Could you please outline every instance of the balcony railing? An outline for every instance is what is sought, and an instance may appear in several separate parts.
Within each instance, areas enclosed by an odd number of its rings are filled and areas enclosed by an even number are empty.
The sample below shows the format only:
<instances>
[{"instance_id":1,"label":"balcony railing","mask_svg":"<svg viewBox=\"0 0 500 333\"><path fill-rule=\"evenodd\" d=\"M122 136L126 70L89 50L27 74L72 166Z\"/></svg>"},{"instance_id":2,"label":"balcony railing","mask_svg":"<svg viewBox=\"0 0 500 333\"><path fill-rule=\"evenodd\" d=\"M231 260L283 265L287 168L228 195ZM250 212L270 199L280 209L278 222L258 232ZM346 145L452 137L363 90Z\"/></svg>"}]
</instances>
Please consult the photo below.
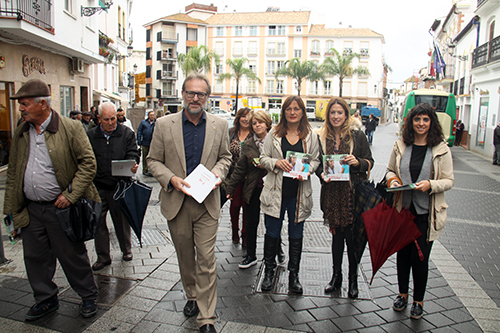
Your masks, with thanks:
<instances>
[{"instance_id":1,"label":"balcony railing","mask_svg":"<svg viewBox=\"0 0 500 333\"><path fill-rule=\"evenodd\" d=\"M173 89L163 89L165 90L157 89L156 92L156 98L175 98L177 97L175 89L171 88Z\"/></svg>"},{"instance_id":2,"label":"balcony railing","mask_svg":"<svg viewBox=\"0 0 500 333\"><path fill-rule=\"evenodd\" d=\"M495 61L500 60L500 35L490 41L478 47L473 51L473 55L472 68L475 68Z\"/></svg>"},{"instance_id":3,"label":"balcony railing","mask_svg":"<svg viewBox=\"0 0 500 333\"><path fill-rule=\"evenodd\" d=\"M162 33L161 40L162 43L167 43L171 44L179 42L178 41L178 35L174 33L169 34L165 33Z\"/></svg>"},{"instance_id":4,"label":"balcony railing","mask_svg":"<svg viewBox=\"0 0 500 333\"><path fill-rule=\"evenodd\" d=\"M0 17L17 17L17 21L24 20L30 22L39 27L46 30L53 31L53 28L51 20L52 16L52 1L50 0L29 1L21 0L0 0Z\"/></svg>"},{"instance_id":5,"label":"balcony railing","mask_svg":"<svg viewBox=\"0 0 500 333\"><path fill-rule=\"evenodd\" d=\"M360 56L363 57L369 57L369 49L365 48L361 48L360 51Z\"/></svg>"},{"instance_id":6,"label":"balcony railing","mask_svg":"<svg viewBox=\"0 0 500 333\"><path fill-rule=\"evenodd\" d=\"M176 60L176 56L174 52L162 51L161 51L159 60Z\"/></svg>"},{"instance_id":7,"label":"balcony railing","mask_svg":"<svg viewBox=\"0 0 500 333\"><path fill-rule=\"evenodd\" d=\"M248 48L248 55L258 55L258 49L256 48Z\"/></svg>"},{"instance_id":8,"label":"balcony railing","mask_svg":"<svg viewBox=\"0 0 500 333\"><path fill-rule=\"evenodd\" d=\"M479 7L486 1L488 0L478 0L477 3L477 7Z\"/></svg>"},{"instance_id":9,"label":"balcony railing","mask_svg":"<svg viewBox=\"0 0 500 333\"><path fill-rule=\"evenodd\" d=\"M164 80L173 80L177 79L177 72L174 70L163 70L157 72L157 79Z\"/></svg>"}]
</instances>

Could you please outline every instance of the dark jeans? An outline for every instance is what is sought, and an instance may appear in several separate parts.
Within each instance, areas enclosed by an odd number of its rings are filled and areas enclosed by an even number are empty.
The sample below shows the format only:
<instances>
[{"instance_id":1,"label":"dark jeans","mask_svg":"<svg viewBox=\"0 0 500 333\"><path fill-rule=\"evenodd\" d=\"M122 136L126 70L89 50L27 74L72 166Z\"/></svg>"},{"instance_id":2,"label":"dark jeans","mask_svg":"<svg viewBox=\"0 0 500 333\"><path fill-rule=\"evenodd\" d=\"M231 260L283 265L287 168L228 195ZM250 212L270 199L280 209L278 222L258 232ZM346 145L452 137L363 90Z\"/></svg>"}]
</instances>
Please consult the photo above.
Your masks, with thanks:
<instances>
[{"instance_id":1,"label":"dark jeans","mask_svg":"<svg viewBox=\"0 0 500 333\"><path fill-rule=\"evenodd\" d=\"M143 173L147 173L149 171L146 158L147 158L147 154L148 156L150 146L142 146L142 157Z\"/></svg>"},{"instance_id":2,"label":"dark jeans","mask_svg":"<svg viewBox=\"0 0 500 333\"><path fill-rule=\"evenodd\" d=\"M347 251L350 271L357 267L357 263L354 254L352 235L352 230L351 226L347 226L342 232L339 227L335 231L335 235L332 235L332 248L333 266L335 271L341 272L342 270L343 253L344 249L344 243L348 244L347 245ZM353 274L357 273L357 268L356 271L349 272Z\"/></svg>"},{"instance_id":3,"label":"dark jeans","mask_svg":"<svg viewBox=\"0 0 500 333\"><path fill-rule=\"evenodd\" d=\"M495 163L500 164L500 144L495 144L495 150L493 156L493 163Z\"/></svg>"},{"instance_id":4,"label":"dark jeans","mask_svg":"<svg viewBox=\"0 0 500 333\"><path fill-rule=\"evenodd\" d=\"M232 228L232 235L233 241L239 241L239 223L240 209L243 208L243 214L241 232L241 236L244 241L245 237L246 217L246 210L243 192L243 181L234 189L232 199L230 203L230 216Z\"/></svg>"},{"instance_id":5,"label":"dark jeans","mask_svg":"<svg viewBox=\"0 0 500 333\"><path fill-rule=\"evenodd\" d=\"M414 242L412 242L401 250L397 252L397 268L399 291L402 294L408 294L410 270L412 271L414 287L413 296L413 300L419 302L423 301L427 283L429 266L428 263L433 242L427 243L428 214L416 215L415 223L422 234L417 240L418 243L424 257L423 261L420 260L417 248Z\"/></svg>"},{"instance_id":6,"label":"dark jeans","mask_svg":"<svg viewBox=\"0 0 500 333\"><path fill-rule=\"evenodd\" d=\"M291 198L282 198L280 217L278 218L273 217L266 214L265 217L266 234L273 238L279 238L281 234L281 231L285 213L286 210L288 217L288 234L291 239L299 239L303 237L303 231L304 225L303 221L300 223L295 223L297 201L297 197L293 197Z\"/></svg>"},{"instance_id":7,"label":"dark jeans","mask_svg":"<svg viewBox=\"0 0 500 333\"><path fill-rule=\"evenodd\" d=\"M260 195L263 189L256 187L248 204L246 207L246 217L247 215L246 224L246 235L247 255L251 257L256 257L256 249L257 231L260 220Z\"/></svg>"},{"instance_id":8,"label":"dark jeans","mask_svg":"<svg viewBox=\"0 0 500 333\"><path fill-rule=\"evenodd\" d=\"M372 131L366 130L367 140L368 138L368 143L372 144L373 138L373 132L375 131Z\"/></svg>"}]
</instances>

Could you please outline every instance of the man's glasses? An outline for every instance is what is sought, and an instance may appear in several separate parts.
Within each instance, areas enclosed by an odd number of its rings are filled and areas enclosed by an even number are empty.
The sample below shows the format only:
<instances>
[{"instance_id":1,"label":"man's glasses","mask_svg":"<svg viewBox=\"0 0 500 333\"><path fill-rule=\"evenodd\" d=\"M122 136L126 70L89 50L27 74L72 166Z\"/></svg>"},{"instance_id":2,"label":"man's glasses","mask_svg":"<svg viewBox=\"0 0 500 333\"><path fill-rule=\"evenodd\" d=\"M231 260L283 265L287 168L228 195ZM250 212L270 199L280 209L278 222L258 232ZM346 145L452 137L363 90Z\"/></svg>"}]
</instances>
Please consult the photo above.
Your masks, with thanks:
<instances>
[{"instance_id":1,"label":"man's glasses","mask_svg":"<svg viewBox=\"0 0 500 333\"><path fill-rule=\"evenodd\" d=\"M203 100L207 98L208 94L203 92L185 91L186 96L189 98L194 98L195 96L195 95L199 98L197 99Z\"/></svg>"}]
</instances>

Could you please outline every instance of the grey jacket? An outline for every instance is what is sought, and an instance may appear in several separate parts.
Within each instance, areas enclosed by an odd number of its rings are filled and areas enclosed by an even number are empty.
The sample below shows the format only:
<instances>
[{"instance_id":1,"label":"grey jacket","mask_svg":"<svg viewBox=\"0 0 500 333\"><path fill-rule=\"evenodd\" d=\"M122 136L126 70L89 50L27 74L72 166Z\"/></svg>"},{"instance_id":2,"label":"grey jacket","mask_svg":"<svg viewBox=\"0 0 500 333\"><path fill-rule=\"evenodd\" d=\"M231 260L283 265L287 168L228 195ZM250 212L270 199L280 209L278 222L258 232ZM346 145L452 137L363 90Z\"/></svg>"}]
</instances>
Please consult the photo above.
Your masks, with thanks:
<instances>
[{"instance_id":1,"label":"grey jacket","mask_svg":"<svg viewBox=\"0 0 500 333\"><path fill-rule=\"evenodd\" d=\"M268 215L276 218L280 218L280 213L282 197L282 193L283 171L275 166L278 160L284 159L281 148L281 139L274 135L275 130L273 128L269 133L265 141L262 153L260 157L260 163L268 172L264 182L264 187L260 197L261 203L261 210ZM311 214L313 205L311 181L311 176L305 181L301 181L299 186L298 195L298 200L299 210L296 214L296 223L306 220ZM312 175L320 164L319 159L319 146L318 135L311 131L303 142L304 152L312 155L309 172Z\"/></svg>"}]
</instances>

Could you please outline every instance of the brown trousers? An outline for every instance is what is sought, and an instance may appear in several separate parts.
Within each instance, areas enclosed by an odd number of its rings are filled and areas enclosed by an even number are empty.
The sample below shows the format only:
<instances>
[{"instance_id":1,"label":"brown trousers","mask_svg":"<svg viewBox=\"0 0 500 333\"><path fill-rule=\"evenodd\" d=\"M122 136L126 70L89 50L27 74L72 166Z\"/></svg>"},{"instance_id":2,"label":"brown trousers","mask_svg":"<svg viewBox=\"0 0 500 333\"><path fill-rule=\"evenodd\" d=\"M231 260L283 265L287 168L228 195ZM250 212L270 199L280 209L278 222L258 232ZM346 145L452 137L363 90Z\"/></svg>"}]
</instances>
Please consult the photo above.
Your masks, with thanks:
<instances>
[{"instance_id":1,"label":"brown trousers","mask_svg":"<svg viewBox=\"0 0 500 333\"><path fill-rule=\"evenodd\" d=\"M75 292L84 300L91 300L97 298L98 291L91 268L86 247L84 242L72 242L65 234L56 215L56 209L53 203L44 203L30 202L27 207L30 218L30 224L22 230L24 258L28 279L33 291L35 300L37 304L58 294L58 286L52 281L56 270L56 257L60 263L69 283Z\"/></svg>"},{"instance_id":2,"label":"brown trousers","mask_svg":"<svg viewBox=\"0 0 500 333\"><path fill-rule=\"evenodd\" d=\"M215 311L217 299L217 275L216 268L215 247L216 237L218 229L218 220L213 219L207 211L204 205L197 203L193 198L186 196L179 212L175 218L168 222L170 232L176 249L183 286L188 300L196 300L199 310L197 321L200 327L206 324L215 324Z\"/></svg>"}]
</instances>

